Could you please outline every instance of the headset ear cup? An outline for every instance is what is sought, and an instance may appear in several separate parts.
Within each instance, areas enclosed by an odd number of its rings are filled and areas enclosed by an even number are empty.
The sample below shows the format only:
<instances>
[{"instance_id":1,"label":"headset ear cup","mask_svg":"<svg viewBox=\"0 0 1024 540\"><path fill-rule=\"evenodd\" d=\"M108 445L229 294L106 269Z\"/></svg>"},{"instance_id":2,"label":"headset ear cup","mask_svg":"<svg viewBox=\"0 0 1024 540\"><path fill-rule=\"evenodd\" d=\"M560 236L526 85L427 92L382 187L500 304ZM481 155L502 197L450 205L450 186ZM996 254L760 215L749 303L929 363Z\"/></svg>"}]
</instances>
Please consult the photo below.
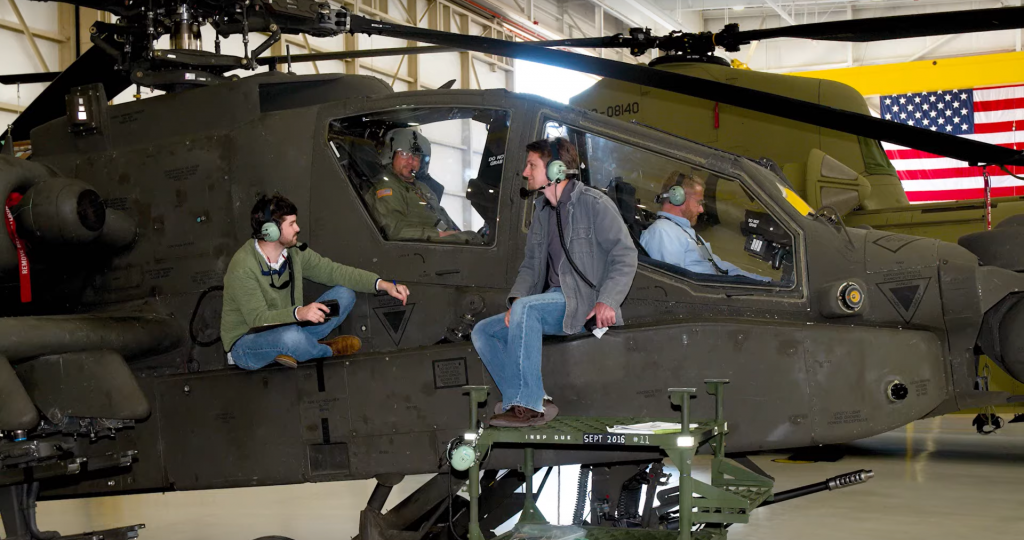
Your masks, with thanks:
<instances>
[{"instance_id":1,"label":"headset ear cup","mask_svg":"<svg viewBox=\"0 0 1024 540\"><path fill-rule=\"evenodd\" d=\"M262 240L269 242L275 242L280 239L281 233L280 229L277 224L271 221L263 224L261 231Z\"/></svg>"},{"instance_id":2,"label":"headset ear cup","mask_svg":"<svg viewBox=\"0 0 1024 540\"><path fill-rule=\"evenodd\" d=\"M669 191L668 195L669 200L672 204L676 206L680 206L684 204L686 199L686 194L684 189L680 186L672 186Z\"/></svg>"},{"instance_id":3,"label":"headset ear cup","mask_svg":"<svg viewBox=\"0 0 1024 540\"><path fill-rule=\"evenodd\" d=\"M559 160L552 160L547 167L547 177L549 181L557 183L565 180L567 168L563 162Z\"/></svg>"}]
</instances>

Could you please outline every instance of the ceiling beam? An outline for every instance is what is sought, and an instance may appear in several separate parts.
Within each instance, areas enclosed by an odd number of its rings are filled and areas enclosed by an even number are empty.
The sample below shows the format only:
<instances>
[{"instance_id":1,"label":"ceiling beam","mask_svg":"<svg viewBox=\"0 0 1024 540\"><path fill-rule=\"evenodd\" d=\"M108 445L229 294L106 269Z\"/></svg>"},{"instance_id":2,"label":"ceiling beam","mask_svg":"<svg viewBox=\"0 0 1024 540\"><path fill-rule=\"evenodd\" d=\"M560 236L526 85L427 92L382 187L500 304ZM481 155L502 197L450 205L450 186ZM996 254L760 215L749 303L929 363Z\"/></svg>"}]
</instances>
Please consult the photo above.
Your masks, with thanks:
<instances>
[{"instance_id":1,"label":"ceiling beam","mask_svg":"<svg viewBox=\"0 0 1024 540\"><path fill-rule=\"evenodd\" d=\"M785 20L792 25L797 25L797 22L784 10L781 7L778 3L773 0L764 0L768 6L769 5L772 8Z\"/></svg>"},{"instance_id":2,"label":"ceiling beam","mask_svg":"<svg viewBox=\"0 0 1024 540\"><path fill-rule=\"evenodd\" d=\"M48 65L39 49L35 40L35 36L27 24L15 0L8 0L11 8L14 13L25 36L33 52L43 71L46 72L50 71Z\"/></svg>"},{"instance_id":3,"label":"ceiling beam","mask_svg":"<svg viewBox=\"0 0 1024 540\"><path fill-rule=\"evenodd\" d=\"M905 60L903 62L909 62L916 61L936 48L946 43L957 36L956 34L951 34L943 37L937 41L925 47L921 50Z\"/></svg>"},{"instance_id":4,"label":"ceiling beam","mask_svg":"<svg viewBox=\"0 0 1024 540\"><path fill-rule=\"evenodd\" d=\"M671 30L678 30L686 32L693 32L694 30L689 28L684 24L673 16L667 13L648 0L625 0L625 2L632 6L644 15L665 27Z\"/></svg>"},{"instance_id":5,"label":"ceiling beam","mask_svg":"<svg viewBox=\"0 0 1024 540\"><path fill-rule=\"evenodd\" d=\"M58 43L63 43L69 41L68 38L57 33L29 27L30 33L41 39ZM21 33L22 29L21 25L17 22L0 18L0 28L15 31Z\"/></svg>"}]
</instances>

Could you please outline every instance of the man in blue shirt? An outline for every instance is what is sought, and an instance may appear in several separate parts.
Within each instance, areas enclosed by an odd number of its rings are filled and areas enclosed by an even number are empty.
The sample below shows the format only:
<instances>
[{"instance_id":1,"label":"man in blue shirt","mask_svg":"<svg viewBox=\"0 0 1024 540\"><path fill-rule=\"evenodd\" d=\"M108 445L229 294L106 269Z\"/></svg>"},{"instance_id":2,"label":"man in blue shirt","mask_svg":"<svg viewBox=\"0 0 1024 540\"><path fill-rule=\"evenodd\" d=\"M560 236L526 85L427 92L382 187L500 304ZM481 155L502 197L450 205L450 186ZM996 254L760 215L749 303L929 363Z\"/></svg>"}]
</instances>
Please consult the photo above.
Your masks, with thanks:
<instances>
[{"instance_id":1,"label":"man in blue shirt","mask_svg":"<svg viewBox=\"0 0 1024 540\"><path fill-rule=\"evenodd\" d=\"M641 244L652 258L698 273L718 275L741 275L760 281L771 282L770 278L747 272L713 254L710 246L693 228L699 215L704 212L703 205L704 183L701 179L685 175L681 185L673 185L668 192L659 196L662 206L656 221L643 232L640 238Z\"/></svg>"}]
</instances>

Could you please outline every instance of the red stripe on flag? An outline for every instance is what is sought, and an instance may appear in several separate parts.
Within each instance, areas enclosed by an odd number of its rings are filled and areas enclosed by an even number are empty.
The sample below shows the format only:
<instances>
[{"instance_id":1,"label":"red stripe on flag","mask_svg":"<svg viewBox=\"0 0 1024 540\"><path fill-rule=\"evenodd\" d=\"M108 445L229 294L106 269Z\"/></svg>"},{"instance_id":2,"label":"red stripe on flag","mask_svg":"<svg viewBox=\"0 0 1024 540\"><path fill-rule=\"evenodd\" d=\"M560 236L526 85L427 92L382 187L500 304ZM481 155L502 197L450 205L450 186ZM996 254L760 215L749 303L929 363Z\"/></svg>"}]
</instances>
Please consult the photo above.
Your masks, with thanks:
<instances>
[{"instance_id":1,"label":"red stripe on flag","mask_svg":"<svg viewBox=\"0 0 1024 540\"><path fill-rule=\"evenodd\" d=\"M1018 82L1014 84L1003 85L987 86L983 86L975 88L974 90L990 90L1004 88L1009 88L1022 87Z\"/></svg>"},{"instance_id":2,"label":"red stripe on flag","mask_svg":"<svg viewBox=\"0 0 1024 540\"><path fill-rule=\"evenodd\" d=\"M971 189L933 190L929 191L907 191L907 197L910 202L926 202L955 200L960 201L984 198L984 188L973 188ZM992 197L1001 197L1024 196L1024 186L1008 186L1006 187L993 187L991 190Z\"/></svg>"},{"instance_id":3,"label":"red stripe on flag","mask_svg":"<svg viewBox=\"0 0 1024 540\"><path fill-rule=\"evenodd\" d=\"M1006 132L1012 132L1019 128L1024 129L1024 121L1009 121L998 122L976 123L975 126L975 134L982 134Z\"/></svg>"},{"instance_id":4,"label":"red stripe on flag","mask_svg":"<svg viewBox=\"0 0 1024 540\"><path fill-rule=\"evenodd\" d=\"M980 177L982 172L980 167L975 167L963 166L965 167L930 169L898 170L898 175L900 179L905 181L920 180L934 180L954 178ZM1001 169L994 167L989 167L989 175L993 177L1000 176L1008 176L1008 174ZM1024 166L1009 166L1008 169L1015 174L1020 175L1024 174Z\"/></svg>"},{"instance_id":5,"label":"red stripe on flag","mask_svg":"<svg viewBox=\"0 0 1024 540\"><path fill-rule=\"evenodd\" d=\"M942 158L946 157L918 150L910 149L901 149L899 150L884 150L887 156L890 160L909 159ZM1017 143L1003 143L995 145L1001 147L1015 149L1019 146L1024 151L1024 141Z\"/></svg>"},{"instance_id":6,"label":"red stripe on flag","mask_svg":"<svg viewBox=\"0 0 1024 540\"><path fill-rule=\"evenodd\" d=\"M987 112L1013 109L1024 108L1024 98L1010 98L1006 99L1000 99L981 101L975 101L974 108L974 112Z\"/></svg>"}]
</instances>

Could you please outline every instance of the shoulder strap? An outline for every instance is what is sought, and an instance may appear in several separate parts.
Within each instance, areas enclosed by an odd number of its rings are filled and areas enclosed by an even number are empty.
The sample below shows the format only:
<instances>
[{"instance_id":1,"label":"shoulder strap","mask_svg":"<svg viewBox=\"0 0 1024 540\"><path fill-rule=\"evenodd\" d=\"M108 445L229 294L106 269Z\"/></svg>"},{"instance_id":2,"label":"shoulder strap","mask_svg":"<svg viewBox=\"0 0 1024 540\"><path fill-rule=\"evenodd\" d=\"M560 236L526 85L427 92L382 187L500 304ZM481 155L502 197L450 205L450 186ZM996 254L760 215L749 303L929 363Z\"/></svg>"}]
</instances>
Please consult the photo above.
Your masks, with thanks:
<instances>
[{"instance_id":1,"label":"shoulder strap","mask_svg":"<svg viewBox=\"0 0 1024 540\"><path fill-rule=\"evenodd\" d=\"M728 275L728 272L720 267L716 262L710 250L698 233L694 230L692 234L683 226L664 216L658 216L658 219L664 219L678 226L682 231L693 239L698 246L703 249L707 260L713 267L717 274L722 275Z\"/></svg>"}]
</instances>

